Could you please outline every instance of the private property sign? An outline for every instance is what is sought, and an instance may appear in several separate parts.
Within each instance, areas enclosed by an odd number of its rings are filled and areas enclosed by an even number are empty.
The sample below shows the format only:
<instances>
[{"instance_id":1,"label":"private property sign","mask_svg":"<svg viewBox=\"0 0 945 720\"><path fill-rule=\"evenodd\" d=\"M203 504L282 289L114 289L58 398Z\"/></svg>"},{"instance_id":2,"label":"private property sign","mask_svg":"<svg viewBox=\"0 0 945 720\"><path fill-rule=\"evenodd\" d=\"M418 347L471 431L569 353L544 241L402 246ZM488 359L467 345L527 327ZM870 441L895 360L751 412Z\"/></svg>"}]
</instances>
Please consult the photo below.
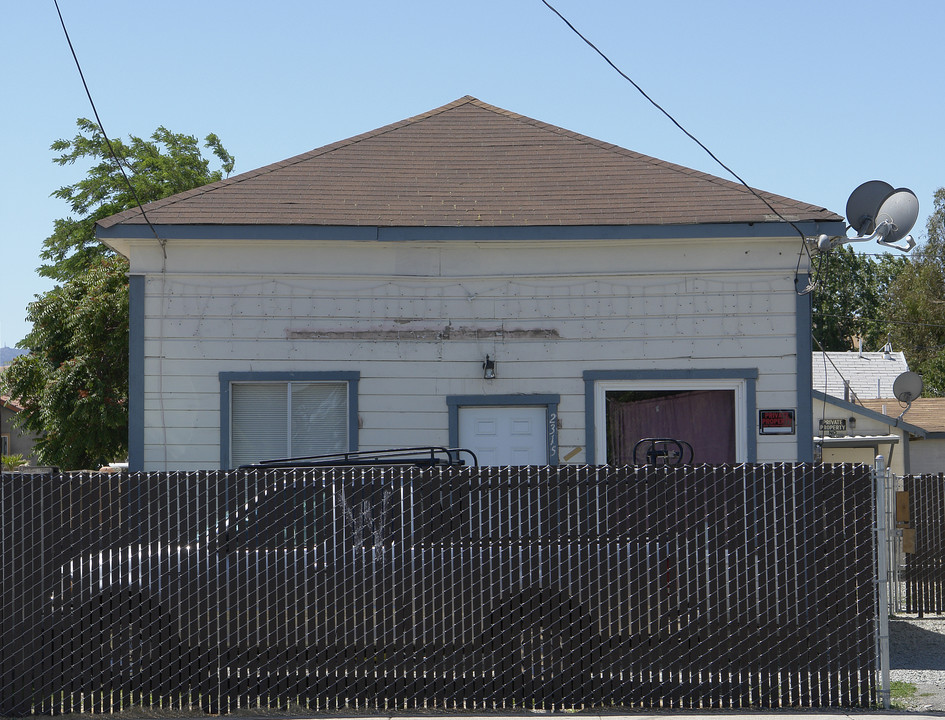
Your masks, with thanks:
<instances>
[{"instance_id":1,"label":"private property sign","mask_svg":"<svg viewBox=\"0 0 945 720\"><path fill-rule=\"evenodd\" d=\"M829 437L839 437L847 434L847 420L844 418L827 418L819 420L819 427L822 435Z\"/></svg>"},{"instance_id":2,"label":"private property sign","mask_svg":"<svg viewBox=\"0 0 945 720\"><path fill-rule=\"evenodd\" d=\"M775 434L795 434L795 409L786 410L759 410L759 430L760 434L768 435Z\"/></svg>"}]
</instances>

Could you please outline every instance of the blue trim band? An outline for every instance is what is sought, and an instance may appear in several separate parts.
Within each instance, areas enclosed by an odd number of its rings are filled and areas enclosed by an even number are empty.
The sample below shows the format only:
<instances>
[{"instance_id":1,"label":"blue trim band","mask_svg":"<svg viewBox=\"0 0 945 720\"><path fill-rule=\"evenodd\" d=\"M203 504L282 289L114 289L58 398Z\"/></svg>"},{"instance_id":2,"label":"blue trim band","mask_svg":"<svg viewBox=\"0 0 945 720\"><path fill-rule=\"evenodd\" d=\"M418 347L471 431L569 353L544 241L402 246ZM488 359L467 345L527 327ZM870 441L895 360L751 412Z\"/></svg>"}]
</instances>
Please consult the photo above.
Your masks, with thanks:
<instances>
[{"instance_id":1,"label":"blue trim band","mask_svg":"<svg viewBox=\"0 0 945 720\"><path fill-rule=\"evenodd\" d=\"M169 240L318 240L403 241L468 240L472 241L521 240L579 240L662 239L763 238L794 237L794 231L781 222L759 223L708 223L685 225L496 226L442 226L410 227L278 225L156 225L160 237ZM96 238L100 240L121 239L153 239L153 232L148 225L127 222L107 228L96 226ZM803 221L798 224L807 235L839 235L845 232L844 223Z\"/></svg>"},{"instance_id":2,"label":"blue trim band","mask_svg":"<svg viewBox=\"0 0 945 720\"><path fill-rule=\"evenodd\" d=\"M822 391L812 390L812 398L817 401L824 402L847 412L854 413L889 426L901 428L908 433L923 438L932 437L931 433L920 427L905 421L899 421L894 417L836 397L824 394Z\"/></svg>"},{"instance_id":3,"label":"blue trim band","mask_svg":"<svg viewBox=\"0 0 945 720\"><path fill-rule=\"evenodd\" d=\"M229 469L230 443L230 387L233 382L322 382L343 381L348 383L348 425L349 451L354 452L358 450L358 385L360 378L360 371L277 371L273 372L257 371L219 372L220 392L220 469Z\"/></svg>"},{"instance_id":4,"label":"blue trim band","mask_svg":"<svg viewBox=\"0 0 945 720\"><path fill-rule=\"evenodd\" d=\"M129 470L135 472L144 470L144 433L145 359L145 308L146 278L141 275L129 275L129 341L128 396L128 454Z\"/></svg>"},{"instance_id":5,"label":"blue trim band","mask_svg":"<svg viewBox=\"0 0 945 720\"><path fill-rule=\"evenodd\" d=\"M796 380L797 411L796 418L797 446L797 461L802 462L814 462L813 432L812 365L812 293L802 295L798 293L796 297L796 351L797 355ZM804 287L808 286L809 278L806 274L797 277L797 287Z\"/></svg>"}]
</instances>

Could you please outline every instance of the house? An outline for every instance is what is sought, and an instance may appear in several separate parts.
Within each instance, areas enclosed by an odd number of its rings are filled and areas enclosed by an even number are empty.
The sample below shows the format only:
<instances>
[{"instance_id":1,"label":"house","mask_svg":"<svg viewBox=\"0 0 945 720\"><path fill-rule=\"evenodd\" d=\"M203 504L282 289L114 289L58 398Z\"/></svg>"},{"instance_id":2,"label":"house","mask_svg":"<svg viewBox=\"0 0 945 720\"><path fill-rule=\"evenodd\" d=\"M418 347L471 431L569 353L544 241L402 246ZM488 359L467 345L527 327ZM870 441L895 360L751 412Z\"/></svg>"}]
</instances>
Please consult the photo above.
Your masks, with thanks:
<instances>
[{"instance_id":1,"label":"house","mask_svg":"<svg viewBox=\"0 0 945 720\"><path fill-rule=\"evenodd\" d=\"M0 395L0 455L21 455L24 461L35 465L36 459L33 455L33 449L35 438L33 434L23 431L15 425L14 420L17 414L23 410L22 406L7 395Z\"/></svg>"},{"instance_id":2,"label":"house","mask_svg":"<svg viewBox=\"0 0 945 720\"><path fill-rule=\"evenodd\" d=\"M899 424L918 428L922 430L906 437L909 468L903 471L912 474L934 474L945 473L945 398L916 398L908 408L896 399L890 397L862 400L862 405L872 411L895 416L899 420Z\"/></svg>"},{"instance_id":3,"label":"house","mask_svg":"<svg viewBox=\"0 0 945 720\"><path fill-rule=\"evenodd\" d=\"M97 237L130 260L131 351L130 388L130 464L132 469L216 469L273 457L423 445L473 448L483 465L631 462L639 439L664 436L691 442L696 463L812 460L810 303L797 289L800 234L744 187L464 97L432 111L146 206L147 221L136 208L98 222ZM843 234L843 218L822 208L765 192L767 201L808 236Z\"/></svg>"},{"instance_id":4,"label":"house","mask_svg":"<svg viewBox=\"0 0 945 720\"><path fill-rule=\"evenodd\" d=\"M926 430L901 418L899 403L894 399L881 400L875 409L865 404L848 401L813 390L815 461L829 463L860 463L872 465L878 455L882 455L886 465L895 473L901 475L913 472L911 461L911 440L926 437Z\"/></svg>"},{"instance_id":5,"label":"house","mask_svg":"<svg viewBox=\"0 0 945 720\"><path fill-rule=\"evenodd\" d=\"M827 462L858 462L871 464L877 455L883 455L887 465L897 474L945 473L945 398L917 398L909 406L895 398L892 385L901 374L910 370L902 352L895 352L888 346L879 352L843 352L813 353L812 367L814 407L815 458Z\"/></svg>"}]
</instances>

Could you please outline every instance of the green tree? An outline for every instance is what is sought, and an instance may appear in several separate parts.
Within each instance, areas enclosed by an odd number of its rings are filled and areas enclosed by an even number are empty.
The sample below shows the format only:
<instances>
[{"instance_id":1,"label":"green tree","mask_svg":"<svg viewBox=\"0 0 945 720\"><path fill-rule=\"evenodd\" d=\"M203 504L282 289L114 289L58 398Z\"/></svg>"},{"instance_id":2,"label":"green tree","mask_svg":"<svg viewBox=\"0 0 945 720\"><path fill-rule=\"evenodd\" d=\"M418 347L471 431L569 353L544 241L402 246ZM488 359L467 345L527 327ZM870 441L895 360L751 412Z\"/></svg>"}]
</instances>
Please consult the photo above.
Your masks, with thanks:
<instances>
[{"instance_id":1,"label":"green tree","mask_svg":"<svg viewBox=\"0 0 945 720\"><path fill-rule=\"evenodd\" d=\"M131 135L127 144L118 139L110 142L124 169L124 176L118 169L105 139L94 122L81 118L76 121L80 132L71 140L59 139L50 148L59 153L53 162L62 166L75 164L79 160L93 162L86 177L71 185L61 187L51 195L66 201L77 216L55 220L53 234L45 240L41 257L45 262L39 269L40 275L63 281L76 277L95 258L110 254L109 250L95 239L95 221L135 206L137 200L144 204L219 180L232 171L235 162L214 133L205 137L205 147L211 150L221 164L221 169L211 170L209 159L203 157L196 137L170 132L161 125L148 140ZM125 178L134 188L133 194Z\"/></svg>"},{"instance_id":2,"label":"green tree","mask_svg":"<svg viewBox=\"0 0 945 720\"><path fill-rule=\"evenodd\" d=\"M905 353L911 369L923 375L926 396L945 396L945 187L936 192L933 211L927 222L927 240L913 251L910 261L890 286L887 302L888 313L891 320L890 336L894 346Z\"/></svg>"},{"instance_id":3,"label":"green tree","mask_svg":"<svg viewBox=\"0 0 945 720\"><path fill-rule=\"evenodd\" d=\"M215 135L209 135L204 142L220 162L220 169L211 169L209 159L203 157L198 139L159 127L147 141L131 135L128 143L113 139L112 145L125 170L124 176L117 166L106 141L95 124L85 119L76 121L80 132L71 140L58 140L52 145L57 165L71 165L80 160L92 163L87 175L76 183L62 187L52 194L68 202L75 216L55 221L53 234L45 240L39 273L62 283L39 297L27 308L33 331L17 345L30 351L14 360L3 376L4 392L18 399L25 409L18 414L18 424L41 435L35 447L42 462L68 469L93 468L127 454L128 322L127 263L95 239L95 221L129 208L220 180L233 169L234 160Z\"/></svg>"},{"instance_id":4,"label":"green tree","mask_svg":"<svg viewBox=\"0 0 945 720\"><path fill-rule=\"evenodd\" d=\"M90 468L122 457L127 450L128 316L127 267L123 259L115 256L97 258L75 278L45 294L28 307L27 319L33 323L31 331L22 344L32 351L16 359L6 371L4 382L25 407L19 415L21 425L38 434L35 449L45 463L68 468Z\"/></svg>"},{"instance_id":5,"label":"green tree","mask_svg":"<svg viewBox=\"0 0 945 720\"><path fill-rule=\"evenodd\" d=\"M847 351L855 349L856 338L862 338L865 347L871 350L878 350L886 343L889 327L885 305L890 286L908 264L906 257L887 253L877 257L856 252L847 244L836 249L827 257L820 269L817 288L814 292L812 311L812 333L825 351Z\"/></svg>"},{"instance_id":6,"label":"green tree","mask_svg":"<svg viewBox=\"0 0 945 720\"><path fill-rule=\"evenodd\" d=\"M4 471L13 471L27 464L22 455L23 454L13 454L9 455L0 455L0 468Z\"/></svg>"}]
</instances>

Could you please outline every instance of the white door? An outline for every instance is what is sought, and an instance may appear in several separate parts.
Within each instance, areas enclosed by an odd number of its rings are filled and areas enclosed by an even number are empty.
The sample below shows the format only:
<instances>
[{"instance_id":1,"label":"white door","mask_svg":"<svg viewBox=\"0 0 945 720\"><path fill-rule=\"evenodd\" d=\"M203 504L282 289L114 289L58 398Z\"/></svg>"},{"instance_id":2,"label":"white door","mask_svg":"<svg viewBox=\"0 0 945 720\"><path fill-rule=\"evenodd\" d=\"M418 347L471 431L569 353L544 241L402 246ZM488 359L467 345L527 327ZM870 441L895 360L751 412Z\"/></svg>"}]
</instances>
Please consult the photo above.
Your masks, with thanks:
<instances>
[{"instance_id":1,"label":"white door","mask_svg":"<svg viewBox=\"0 0 945 720\"><path fill-rule=\"evenodd\" d=\"M469 406L458 408L458 430L459 446L473 451L476 455L480 465L496 466L521 465L544 465L548 464L546 419L547 411L544 406Z\"/></svg>"}]
</instances>

